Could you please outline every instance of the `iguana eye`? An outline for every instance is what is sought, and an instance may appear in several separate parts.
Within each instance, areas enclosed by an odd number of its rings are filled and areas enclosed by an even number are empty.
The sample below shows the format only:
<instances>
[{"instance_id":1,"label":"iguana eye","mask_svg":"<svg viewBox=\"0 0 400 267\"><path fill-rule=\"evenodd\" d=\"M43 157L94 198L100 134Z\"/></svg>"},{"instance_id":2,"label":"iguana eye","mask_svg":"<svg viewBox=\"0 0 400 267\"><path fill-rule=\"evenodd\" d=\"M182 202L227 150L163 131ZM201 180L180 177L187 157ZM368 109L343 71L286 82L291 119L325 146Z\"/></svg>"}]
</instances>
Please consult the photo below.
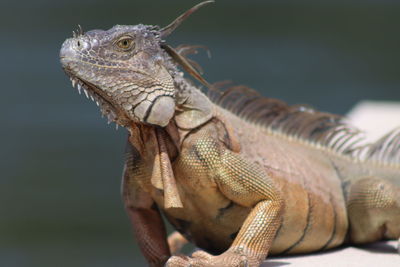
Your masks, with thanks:
<instances>
[{"instance_id":1,"label":"iguana eye","mask_svg":"<svg viewBox=\"0 0 400 267\"><path fill-rule=\"evenodd\" d=\"M125 37L121 38L121 39L116 42L118 43L116 43L119 48L125 50L129 50L133 48L134 46L134 42L132 38L133 37Z\"/></svg>"}]
</instances>

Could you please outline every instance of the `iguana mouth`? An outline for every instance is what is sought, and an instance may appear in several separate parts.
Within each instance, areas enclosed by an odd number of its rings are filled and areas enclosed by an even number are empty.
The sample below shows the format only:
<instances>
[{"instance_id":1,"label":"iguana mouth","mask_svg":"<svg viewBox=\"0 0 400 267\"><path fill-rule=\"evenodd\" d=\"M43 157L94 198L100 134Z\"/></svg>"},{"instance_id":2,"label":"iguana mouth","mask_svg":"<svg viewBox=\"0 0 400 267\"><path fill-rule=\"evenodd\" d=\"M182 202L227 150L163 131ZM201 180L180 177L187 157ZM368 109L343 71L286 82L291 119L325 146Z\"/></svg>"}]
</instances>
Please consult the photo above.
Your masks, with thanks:
<instances>
[{"instance_id":1,"label":"iguana mouth","mask_svg":"<svg viewBox=\"0 0 400 267\"><path fill-rule=\"evenodd\" d=\"M118 109L104 92L97 87L93 84L78 77L66 69L64 69L65 73L69 76L73 88L76 88L79 94L82 94L82 90L86 97L96 103L97 106L99 107L103 117L107 117L108 123L115 122L118 129L118 124L123 126L126 122L126 115L121 113Z\"/></svg>"}]
</instances>

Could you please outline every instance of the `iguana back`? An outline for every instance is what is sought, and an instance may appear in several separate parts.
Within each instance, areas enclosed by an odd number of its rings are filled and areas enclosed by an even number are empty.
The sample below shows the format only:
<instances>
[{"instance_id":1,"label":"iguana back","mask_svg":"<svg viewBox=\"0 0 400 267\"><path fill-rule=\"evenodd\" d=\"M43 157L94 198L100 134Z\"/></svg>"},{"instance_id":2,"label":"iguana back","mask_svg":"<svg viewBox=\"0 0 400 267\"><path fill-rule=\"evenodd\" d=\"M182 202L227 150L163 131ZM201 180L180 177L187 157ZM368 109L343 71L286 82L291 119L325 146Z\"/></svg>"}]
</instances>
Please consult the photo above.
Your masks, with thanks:
<instances>
[{"instance_id":1,"label":"iguana back","mask_svg":"<svg viewBox=\"0 0 400 267\"><path fill-rule=\"evenodd\" d=\"M345 123L341 116L319 112L305 106L290 106L278 100L265 98L248 88L239 86L228 89L218 97L214 97L214 102L226 108L218 108L218 112L229 122L240 143L241 153L263 167L284 196L285 210L282 223L271 249L271 253L293 253L313 251L334 247L343 243L347 234L352 232L348 225L347 202L354 201L348 196L352 186L367 178L376 177L384 183L400 186L400 165L396 162L399 152L399 130L395 130L374 144L362 145L363 133ZM399 230L397 226L391 235L380 230L380 235L376 235L375 240L368 240L368 242L389 238L396 238Z\"/></svg>"}]
</instances>

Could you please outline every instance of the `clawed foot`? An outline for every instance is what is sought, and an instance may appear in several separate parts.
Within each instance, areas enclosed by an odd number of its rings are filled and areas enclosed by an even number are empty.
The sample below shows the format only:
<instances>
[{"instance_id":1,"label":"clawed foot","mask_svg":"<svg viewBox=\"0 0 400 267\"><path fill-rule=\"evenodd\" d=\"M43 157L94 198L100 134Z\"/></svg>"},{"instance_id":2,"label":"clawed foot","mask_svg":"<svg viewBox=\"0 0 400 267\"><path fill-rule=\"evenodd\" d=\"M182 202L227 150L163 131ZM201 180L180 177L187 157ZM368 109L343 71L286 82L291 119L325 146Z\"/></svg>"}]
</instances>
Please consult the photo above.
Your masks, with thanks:
<instances>
[{"instance_id":1,"label":"clawed foot","mask_svg":"<svg viewBox=\"0 0 400 267\"><path fill-rule=\"evenodd\" d=\"M194 253L193 252L192 257L184 256L173 256L167 261L166 266L169 267L255 267L260 265L260 261L257 259L252 259L245 255L241 255L237 253L231 251L227 251L221 255L215 256L203 251L198 251Z\"/></svg>"}]
</instances>

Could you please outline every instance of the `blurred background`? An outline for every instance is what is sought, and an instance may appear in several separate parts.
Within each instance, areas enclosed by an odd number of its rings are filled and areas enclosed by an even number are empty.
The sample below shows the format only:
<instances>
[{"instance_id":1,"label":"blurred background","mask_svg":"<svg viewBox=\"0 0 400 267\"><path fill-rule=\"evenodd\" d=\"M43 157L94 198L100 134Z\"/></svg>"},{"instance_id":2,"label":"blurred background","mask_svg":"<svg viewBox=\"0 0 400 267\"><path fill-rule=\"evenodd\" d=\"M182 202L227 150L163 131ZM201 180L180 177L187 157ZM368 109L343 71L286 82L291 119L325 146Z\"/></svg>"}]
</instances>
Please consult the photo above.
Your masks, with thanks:
<instances>
[{"instance_id":1,"label":"blurred background","mask_svg":"<svg viewBox=\"0 0 400 267\"><path fill-rule=\"evenodd\" d=\"M124 129L116 130L101 117L96 105L79 95L61 69L58 56L61 44L79 24L86 30L97 28L107 29L116 24L155 24L164 26L184 11L200 1L124 0L12 1L4 0L0 4L0 50L1 100L0 165L0 266L146 266L132 235L120 196L120 182L126 133ZM357 102L364 99L400 101L400 77L399 73L400 51L400 1L366 0L289 1L285 0L217 0L217 3L201 10L181 26L167 41L171 44L202 44L208 46L213 54L211 60L203 53L195 57L205 70L205 77L210 82L230 79L236 83L249 85L268 96L282 99L290 103L307 103L321 110L344 114Z\"/></svg>"}]
</instances>

